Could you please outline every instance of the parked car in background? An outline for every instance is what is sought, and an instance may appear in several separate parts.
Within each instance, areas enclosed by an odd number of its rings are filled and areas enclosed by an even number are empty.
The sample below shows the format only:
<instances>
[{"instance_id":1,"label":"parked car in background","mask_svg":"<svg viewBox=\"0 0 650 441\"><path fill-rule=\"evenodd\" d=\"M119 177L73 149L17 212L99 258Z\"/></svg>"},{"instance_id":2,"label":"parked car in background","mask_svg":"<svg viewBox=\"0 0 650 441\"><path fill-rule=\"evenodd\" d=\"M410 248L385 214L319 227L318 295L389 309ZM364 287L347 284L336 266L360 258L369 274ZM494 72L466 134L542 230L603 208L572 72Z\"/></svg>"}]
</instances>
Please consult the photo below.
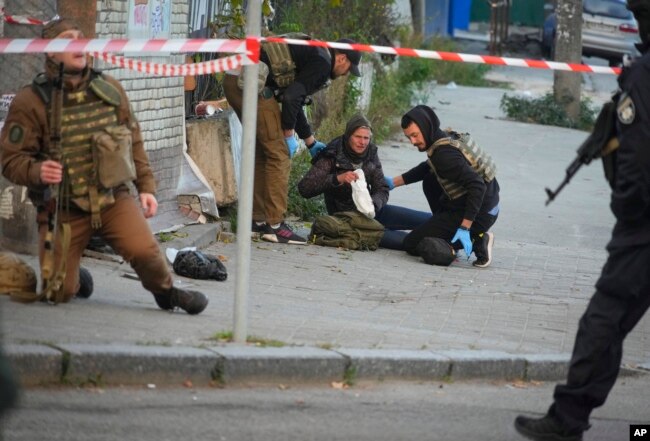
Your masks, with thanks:
<instances>
[{"instance_id":1,"label":"parked car in background","mask_svg":"<svg viewBox=\"0 0 650 441\"><path fill-rule=\"evenodd\" d=\"M634 45L639 42L637 23L632 14L625 6L625 0L583 0L582 51L583 56L597 56L608 60L611 67L621 64L624 54L639 55ZM556 13L551 13L543 24L542 37L542 50L545 56L551 59L555 59L555 38L557 26L557 20Z\"/></svg>"}]
</instances>

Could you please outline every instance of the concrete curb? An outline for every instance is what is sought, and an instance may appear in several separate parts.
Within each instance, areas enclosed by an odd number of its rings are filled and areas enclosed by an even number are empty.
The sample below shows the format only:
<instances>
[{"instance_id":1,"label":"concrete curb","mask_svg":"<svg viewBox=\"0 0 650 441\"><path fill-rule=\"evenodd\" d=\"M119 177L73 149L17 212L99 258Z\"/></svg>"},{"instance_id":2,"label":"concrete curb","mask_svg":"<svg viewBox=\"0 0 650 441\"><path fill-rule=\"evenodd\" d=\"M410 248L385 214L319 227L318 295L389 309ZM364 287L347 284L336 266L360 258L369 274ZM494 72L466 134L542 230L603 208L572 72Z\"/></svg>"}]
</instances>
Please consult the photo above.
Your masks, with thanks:
<instances>
[{"instance_id":1,"label":"concrete curb","mask_svg":"<svg viewBox=\"0 0 650 441\"><path fill-rule=\"evenodd\" d=\"M555 381L565 379L569 354L511 354L495 351L452 350L446 351L363 349L343 349L331 350L309 347L263 347L232 345L206 348L127 345L66 344L54 346L31 345L7 345L6 353L23 385L30 386L56 383L117 385L122 384L146 384L179 385L188 380L197 386L218 383L228 385L255 384L283 384L397 380L418 381L449 381L473 379Z\"/></svg>"}]
</instances>

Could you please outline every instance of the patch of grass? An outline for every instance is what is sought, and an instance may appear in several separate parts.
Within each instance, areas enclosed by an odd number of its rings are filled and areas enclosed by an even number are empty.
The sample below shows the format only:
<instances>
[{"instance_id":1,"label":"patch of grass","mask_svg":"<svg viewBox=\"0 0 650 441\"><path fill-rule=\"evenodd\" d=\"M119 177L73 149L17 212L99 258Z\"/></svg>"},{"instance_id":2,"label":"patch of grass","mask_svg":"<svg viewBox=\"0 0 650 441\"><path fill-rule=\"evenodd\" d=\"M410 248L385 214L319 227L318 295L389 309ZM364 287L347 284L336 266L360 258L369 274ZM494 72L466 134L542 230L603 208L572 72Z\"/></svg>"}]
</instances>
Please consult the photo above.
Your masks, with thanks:
<instances>
[{"instance_id":1,"label":"patch of grass","mask_svg":"<svg viewBox=\"0 0 650 441\"><path fill-rule=\"evenodd\" d=\"M233 332L231 331L220 331L216 333L209 339L214 340L221 342L232 342L233 340Z\"/></svg>"},{"instance_id":2,"label":"patch of grass","mask_svg":"<svg viewBox=\"0 0 650 441\"><path fill-rule=\"evenodd\" d=\"M252 344L256 346L263 347L283 347L287 345L285 343L277 340L267 339L251 335L246 338L247 343ZM210 339L215 340L219 342L233 342L233 331L219 331L213 335Z\"/></svg>"},{"instance_id":3,"label":"patch of grass","mask_svg":"<svg viewBox=\"0 0 650 441\"><path fill-rule=\"evenodd\" d=\"M540 98L531 98L512 96L504 94L501 100L500 106L507 116L517 121L570 128L591 131L594 125L596 114L592 101L588 98L582 99L580 105L580 115L577 122L568 117L561 104L556 102L553 94L549 93Z\"/></svg>"},{"instance_id":4,"label":"patch of grass","mask_svg":"<svg viewBox=\"0 0 650 441\"><path fill-rule=\"evenodd\" d=\"M269 339L265 339L260 337L252 336L247 336L247 343L250 343L260 347L283 347L287 345L285 343L278 340Z\"/></svg>"},{"instance_id":5,"label":"patch of grass","mask_svg":"<svg viewBox=\"0 0 650 441\"><path fill-rule=\"evenodd\" d=\"M226 220L230 225L230 232L236 234L238 225L237 223L238 211L238 206L239 205L235 204L227 207L219 207L220 213L220 217Z\"/></svg>"},{"instance_id":6,"label":"patch of grass","mask_svg":"<svg viewBox=\"0 0 650 441\"><path fill-rule=\"evenodd\" d=\"M447 83L453 81L459 85L479 87L485 87L491 84L483 78L490 69L489 65L442 61L416 57L406 57L401 58L399 62L400 82L405 85L412 84L421 84L428 81L435 80L440 83ZM424 43L412 38L406 41L402 46L445 52L458 52L458 45L452 40L437 36Z\"/></svg>"},{"instance_id":7,"label":"patch of grass","mask_svg":"<svg viewBox=\"0 0 650 441\"><path fill-rule=\"evenodd\" d=\"M171 347L172 343L168 341L146 341L142 342L136 342L136 345L141 346L156 346Z\"/></svg>"},{"instance_id":8,"label":"patch of grass","mask_svg":"<svg viewBox=\"0 0 650 441\"><path fill-rule=\"evenodd\" d=\"M349 387L351 387L355 384L357 375L357 371L356 367L352 366L350 366L345 370L343 380L343 384Z\"/></svg>"},{"instance_id":9,"label":"patch of grass","mask_svg":"<svg viewBox=\"0 0 650 441\"><path fill-rule=\"evenodd\" d=\"M322 195L308 199L304 198L299 194L297 186L298 183L311 167L311 157L306 149L297 154L292 160L289 182L288 203L288 214L302 220L313 220L315 217L326 213L324 199Z\"/></svg>"},{"instance_id":10,"label":"patch of grass","mask_svg":"<svg viewBox=\"0 0 650 441\"><path fill-rule=\"evenodd\" d=\"M168 242L173 240L177 238L184 238L188 236L188 233L174 232L161 232L156 235L159 241L162 243Z\"/></svg>"}]
</instances>

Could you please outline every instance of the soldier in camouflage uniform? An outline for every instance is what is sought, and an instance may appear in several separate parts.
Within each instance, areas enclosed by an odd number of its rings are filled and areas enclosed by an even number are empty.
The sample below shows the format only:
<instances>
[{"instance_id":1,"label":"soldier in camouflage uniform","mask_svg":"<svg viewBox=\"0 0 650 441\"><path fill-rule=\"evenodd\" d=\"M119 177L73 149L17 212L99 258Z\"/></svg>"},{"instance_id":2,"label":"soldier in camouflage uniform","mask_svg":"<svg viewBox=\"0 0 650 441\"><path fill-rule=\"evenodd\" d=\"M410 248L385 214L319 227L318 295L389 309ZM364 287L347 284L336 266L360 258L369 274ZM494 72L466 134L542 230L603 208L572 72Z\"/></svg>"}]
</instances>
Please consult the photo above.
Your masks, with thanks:
<instances>
[{"instance_id":1,"label":"soldier in camouflage uniform","mask_svg":"<svg viewBox=\"0 0 650 441\"><path fill-rule=\"evenodd\" d=\"M453 131L440 129L440 120L429 106L418 105L404 115L401 122L402 129L409 140L419 151L427 153L428 159L402 175L387 179L390 188L421 181L433 215L431 219L408 234L404 240L404 247L410 254L422 256L428 264L438 259L427 260L431 253L429 248L439 249L431 238L442 239L465 251L468 258L474 252L476 259L472 265L483 268L490 265L492 257L493 234L487 230L495 223L499 210L499 185L495 176L496 170L490 156L480 149L468 134L460 134Z\"/></svg>"},{"instance_id":2,"label":"soldier in camouflage uniform","mask_svg":"<svg viewBox=\"0 0 650 441\"><path fill-rule=\"evenodd\" d=\"M157 305L166 311L180 308L191 314L201 313L209 303L207 297L199 292L182 290L174 287L171 273L146 220L156 214L155 182L144 147L140 129L123 88L115 79L90 68L85 53L47 53L46 72L37 76L31 85L19 91L12 103L0 137L2 173L11 182L28 187L32 201L37 208L37 220L39 228L41 270L47 250L45 245L52 214L51 198L57 198L59 209L56 217L59 224L69 224L71 233L68 252L63 256L61 234L54 243L54 268L64 256L67 267L62 285L60 301L67 301L79 291L79 266L82 253L93 234L99 234L132 266L146 289L153 293ZM122 151L133 151L124 156L132 166L132 179L122 182L113 182L112 178L124 171L104 166L97 159L98 145L118 145ZM63 78L60 152L52 151L50 119L52 90L61 62L63 66ZM84 38L78 26L68 19L56 19L43 28L43 38ZM130 180L138 191L140 206L129 190ZM47 194L49 189L59 187L58 195Z\"/></svg>"}]
</instances>

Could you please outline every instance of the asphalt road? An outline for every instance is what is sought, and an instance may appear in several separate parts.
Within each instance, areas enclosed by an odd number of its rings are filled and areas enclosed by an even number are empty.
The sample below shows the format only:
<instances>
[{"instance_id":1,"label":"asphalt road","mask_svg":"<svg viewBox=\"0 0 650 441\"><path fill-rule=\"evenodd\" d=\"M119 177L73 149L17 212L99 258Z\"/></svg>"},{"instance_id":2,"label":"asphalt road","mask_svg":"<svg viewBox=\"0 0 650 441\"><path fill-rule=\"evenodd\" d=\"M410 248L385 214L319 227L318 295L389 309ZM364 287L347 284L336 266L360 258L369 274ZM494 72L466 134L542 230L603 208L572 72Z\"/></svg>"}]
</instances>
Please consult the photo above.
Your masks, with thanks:
<instances>
[{"instance_id":1,"label":"asphalt road","mask_svg":"<svg viewBox=\"0 0 650 441\"><path fill-rule=\"evenodd\" d=\"M243 441L332 441L336 440L413 441L505 441L521 439L511 424L517 414L541 415L550 403L553 383L460 382L456 383L377 383L354 386L346 390L329 387L275 388L179 389L142 389L34 389L27 392L20 408L6 420L4 441L102 441L125 440L152 441L192 440ZM605 406L594 413L591 430L586 433L585 441L605 441L628 440L629 424L649 423L647 392L650 388L650 375L621 378Z\"/></svg>"}]
</instances>

